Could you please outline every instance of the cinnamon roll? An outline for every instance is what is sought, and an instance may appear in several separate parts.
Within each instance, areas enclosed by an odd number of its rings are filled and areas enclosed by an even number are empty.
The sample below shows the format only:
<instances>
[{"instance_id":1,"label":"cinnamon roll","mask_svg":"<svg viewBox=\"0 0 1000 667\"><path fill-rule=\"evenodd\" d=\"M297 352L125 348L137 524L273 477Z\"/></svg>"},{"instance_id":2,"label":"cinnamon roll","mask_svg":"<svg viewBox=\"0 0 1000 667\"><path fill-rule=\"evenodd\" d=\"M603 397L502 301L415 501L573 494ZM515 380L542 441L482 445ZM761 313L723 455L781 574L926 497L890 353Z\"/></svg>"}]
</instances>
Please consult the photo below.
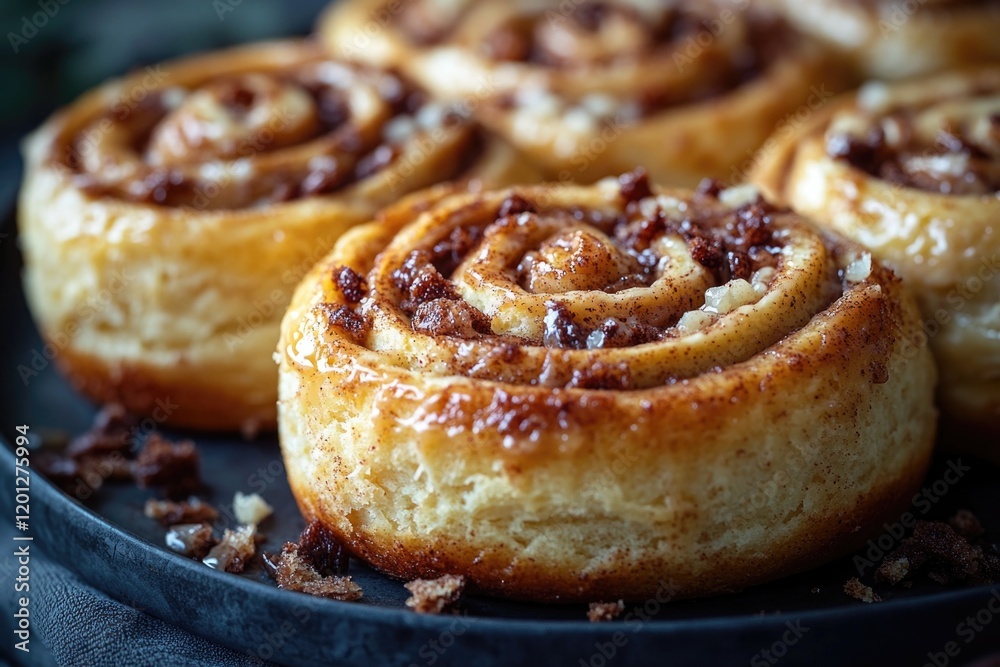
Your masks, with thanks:
<instances>
[{"instance_id":1,"label":"cinnamon roll","mask_svg":"<svg viewBox=\"0 0 1000 667\"><path fill-rule=\"evenodd\" d=\"M777 9L799 29L820 38L857 68L859 73L868 78L897 79L990 62L1000 62L1000 3L995 0L812 0L761 0L762 4Z\"/></svg>"},{"instance_id":2,"label":"cinnamon roll","mask_svg":"<svg viewBox=\"0 0 1000 667\"><path fill-rule=\"evenodd\" d=\"M328 48L340 56L400 68L441 99L457 99L559 181L591 182L644 164L654 181L694 187L704 175L742 181L739 166L777 127L803 105L820 106L845 85L844 75L821 55L798 39L782 22L745 1L725 0L706 2L690 0L656 3L633 0L560 2L556 0L466 0L462 2L351 0L334 4L319 26Z\"/></svg>"},{"instance_id":3,"label":"cinnamon roll","mask_svg":"<svg viewBox=\"0 0 1000 667\"><path fill-rule=\"evenodd\" d=\"M43 336L56 348L58 362L82 391L99 401L115 401L140 414L168 402L170 423L212 429L274 427L277 378L271 358L282 314L299 279L351 225L370 219L376 209L415 189L451 178L496 185L533 177L533 171L509 149L486 137L461 111L430 101L396 74L330 61L316 45L283 42L241 48L153 67L97 89L52 118L25 143L26 175L20 202L20 227L26 263L26 291Z\"/></svg>"},{"instance_id":4,"label":"cinnamon roll","mask_svg":"<svg viewBox=\"0 0 1000 667\"><path fill-rule=\"evenodd\" d=\"M769 206L748 186L721 191L709 182L697 192L654 189L640 173L587 186L534 186L467 195L441 188L411 197L347 234L302 282L283 321L279 349L279 434L291 486L304 515L327 525L357 555L390 575L406 579L458 573L489 594L544 601L646 598L666 586L674 596L697 596L736 590L826 561L864 542L885 518L907 506L925 471L934 438L933 365L925 345L909 342L920 327L916 309L893 273L855 243L818 231L801 217Z\"/></svg>"},{"instance_id":5,"label":"cinnamon roll","mask_svg":"<svg viewBox=\"0 0 1000 667\"><path fill-rule=\"evenodd\" d=\"M984 451L997 457L996 438L1000 423L1000 228L1000 70L992 68L946 75L907 84L869 84L852 97L816 117L814 124L782 141L754 177L768 192L800 212L864 244L898 271L915 291L924 315L916 337L929 339L941 369L940 398L946 411L958 421L979 430L993 431Z\"/></svg>"}]
</instances>

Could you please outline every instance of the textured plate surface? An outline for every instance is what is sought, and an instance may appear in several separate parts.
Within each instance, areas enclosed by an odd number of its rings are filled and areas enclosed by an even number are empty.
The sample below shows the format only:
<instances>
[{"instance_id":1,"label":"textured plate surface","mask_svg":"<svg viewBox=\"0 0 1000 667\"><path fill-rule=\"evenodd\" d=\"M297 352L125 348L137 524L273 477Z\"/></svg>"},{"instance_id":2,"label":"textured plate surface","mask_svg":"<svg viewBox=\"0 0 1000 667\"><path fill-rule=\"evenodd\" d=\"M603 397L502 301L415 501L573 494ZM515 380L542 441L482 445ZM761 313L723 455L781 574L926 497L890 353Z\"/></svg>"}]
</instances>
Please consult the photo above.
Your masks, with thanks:
<instances>
[{"instance_id":1,"label":"textured plate surface","mask_svg":"<svg viewBox=\"0 0 1000 667\"><path fill-rule=\"evenodd\" d=\"M538 606L470 596L457 616L419 616L403 607L407 594L401 584L352 561L351 572L366 592L362 603L343 603L275 589L257 565L241 576L223 574L165 550L162 528L141 514L148 493L129 485L106 485L94 494L84 483L68 495L36 477L32 486L33 531L43 550L113 597L214 641L286 665L473 665L526 664L569 665L650 665L781 664L923 664L953 641L962 651L950 664L963 664L1000 646L1000 619L987 625L967 644L958 624L984 610L1000 587L947 589L924 581L907 590L880 590L887 601L867 606L843 595L842 584L859 572L851 558L739 594L698 601L650 601L627 606L622 620L608 624L588 624L583 606ZM9 448L16 424L30 424L33 434L74 435L88 428L95 409L72 391L55 370L31 322L21 293L20 264L11 214L7 216L0 239L0 356L0 433L6 447L0 447L0 480L13 479L13 458ZM268 435L254 441L167 431L168 437L191 437L201 446L203 475L210 486L204 497L225 510L236 490L260 492L277 510L261 527L268 539L261 549L275 551L304 527L286 482L275 439ZM940 459L928 476L924 499L913 510L922 518L941 518L961 507L973 510L995 538L1000 532L1000 472L989 464L962 458L971 469L953 486L941 481L950 460ZM887 531L880 548L892 548L900 541Z\"/></svg>"}]
</instances>

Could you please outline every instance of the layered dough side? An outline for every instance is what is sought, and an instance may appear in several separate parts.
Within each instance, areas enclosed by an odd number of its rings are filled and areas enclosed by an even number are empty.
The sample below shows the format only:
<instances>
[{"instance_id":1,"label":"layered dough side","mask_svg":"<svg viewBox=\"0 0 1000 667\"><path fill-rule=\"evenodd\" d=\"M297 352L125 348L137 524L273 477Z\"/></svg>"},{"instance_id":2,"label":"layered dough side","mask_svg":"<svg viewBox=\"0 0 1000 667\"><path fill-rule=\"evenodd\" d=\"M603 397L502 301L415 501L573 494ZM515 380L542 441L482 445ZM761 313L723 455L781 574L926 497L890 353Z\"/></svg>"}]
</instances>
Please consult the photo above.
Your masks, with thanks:
<instances>
[{"instance_id":1,"label":"layered dough side","mask_svg":"<svg viewBox=\"0 0 1000 667\"><path fill-rule=\"evenodd\" d=\"M283 42L246 47L165 64L154 78L145 71L95 90L48 121L25 143L26 175L19 206L19 223L26 264L25 283L31 309L61 368L82 391L95 400L120 402L136 413L149 413L160 401L175 404L169 423L196 428L251 431L274 427L277 378L271 358L280 320L296 284L348 228L370 219L377 209L406 193L453 177L473 187L538 179L537 173L509 147L482 134L474 123L445 106L428 104L395 76L328 61L322 51L307 43Z\"/></svg>"},{"instance_id":2,"label":"layered dough side","mask_svg":"<svg viewBox=\"0 0 1000 667\"><path fill-rule=\"evenodd\" d=\"M463 573L484 593L542 601L642 600L665 588L673 596L692 597L737 590L828 561L861 545L884 521L905 507L924 474L934 439L936 417L932 402L935 373L926 345L909 345L920 324L917 310L892 272L864 255L858 247L817 233L807 224L777 212L773 224L801 234L765 293L692 332L664 320L657 339L613 348L513 339L495 332L503 323L492 318L493 333L421 334L404 315L392 322L381 318L401 307L379 284L409 242L458 219L487 226L486 242L505 231L504 202L525 200L539 209L514 218L523 227L574 202L589 220L623 206L605 185L589 188L530 189L453 198L439 190L386 211L379 222L354 229L302 282L283 323L277 358L280 365L280 436L290 482L304 515L328 524L354 553L394 577L409 578ZM786 313L812 296L799 274L830 275L797 252L814 242L813 250L832 263L833 281L813 284L821 292L845 275L853 280L796 326ZM725 358L758 320L789 328L769 344L766 333L755 334L738 360L701 370L688 364L689 353ZM346 298L336 277L345 265L367 278L368 294ZM663 200L725 212L724 204L669 190ZM582 372L598 367L619 369L581 389L578 374L558 374L566 365ZM461 282L485 246L475 244L450 280ZM655 360L675 370L657 383L642 373ZM468 361L447 363L440 349L467 351ZM649 286L617 292L639 302ZM553 293L571 308L580 291ZM361 321L342 315L353 300ZM514 305L531 303L526 289ZM574 280L591 280L590 267ZM573 323L588 327L583 313Z\"/></svg>"},{"instance_id":3,"label":"layered dough side","mask_svg":"<svg viewBox=\"0 0 1000 667\"><path fill-rule=\"evenodd\" d=\"M693 187L705 176L736 182L746 179L742 167L772 133L799 122L795 119L820 106L851 83L853 75L794 33L778 14L754 4L688 1L669 3L619 1L581 6L554 0L533 0L439 3L427 0L399 4L378 0L353 0L332 5L321 19L317 30L332 54L369 63L400 68L439 99L456 100L470 108L483 123L529 157L552 181L589 183L643 166L658 184Z\"/></svg>"},{"instance_id":4,"label":"layered dough side","mask_svg":"<svg viewBox=\"0 0 1000 667\"><path fill-rule=\"evenodd\" d=\"M817 116L800 134L787 138L753 177L771 196L871 249L902 275L922 308L922 318L914 342L929 340L941 370L941 402L958 429L972 431L975 438L959 437L954 440L966 449L976 443L977 453L998 456L991 442L1000 420L1000 238L996 224L1000 214L995 167L1000 156L990 118L1000 107L1000 78L994 68L943 75L929 81L891 86L872 84Z\"/></svg>"}]
</instances>

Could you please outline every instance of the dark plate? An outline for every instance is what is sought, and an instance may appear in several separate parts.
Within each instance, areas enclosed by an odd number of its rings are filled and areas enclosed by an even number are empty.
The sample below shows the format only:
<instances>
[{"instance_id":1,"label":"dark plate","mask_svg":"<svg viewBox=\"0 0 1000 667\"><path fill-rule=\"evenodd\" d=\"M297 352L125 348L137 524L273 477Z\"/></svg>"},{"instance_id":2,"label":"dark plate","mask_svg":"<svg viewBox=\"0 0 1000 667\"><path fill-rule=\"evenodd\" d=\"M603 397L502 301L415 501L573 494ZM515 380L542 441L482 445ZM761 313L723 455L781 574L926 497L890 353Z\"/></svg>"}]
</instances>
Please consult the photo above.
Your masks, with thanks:
<instances>
[{"instance_id":1,"label":"dark plate","mask_svg":"<svg viewBox=\"0 0 1000 667\"><path fill-rule=\"evenodd\" d=\"M931 656L961 665L1000 646L1000 618L969 637L960 624L969 616L993 614L987 606L1000 587L946 589L926 581L906 590L881 590L887 601L867 606L844 595L842 586L859 568L851 558L739 594L703 600L628 605L623 620L608 624L588 624L583 606L539 606L470 596L458 616L423 616L405 609L403 586L353 560L350 571L366 592L362 603L343 603L276 589L257 566L241 576L220 573L164 549L162 528L141 514L148 493L129 485L110 484L93 493L83 481L70 496L38 477L33 478L31 531L39 547L109 595L208 639L286 665L468 665L537 664L598 667L612 663L633 665L802 664L934 664ZM0 328L0 389L4 398L0 412L0 430L7 446L0 448L0 480L13 480L13 457L9 447L16 425L28 424L35 436L48 432L79 433L88 427L95 409L71 390L53 367L26 310L20 286L20 264L12 218L8 214L0 244L0 308L6 324ZM170 437L191 437L199 444L210 488L204 496L224 509L236 490L260 492L277 510L261 527L268 537L264 550L274 551L304 527L288 487L274 437L253 440L169 432ZM963 506L977 513L994 536L1000 534L1000 473L987 463L963 459L971 468L956 485L942 482L949 461L939 460L927 479L926 496L913 510L921 518L940 518ZM900 542L890 529L876 544L888 550ZM961 651L956 659L943 653L950 641ZM0 494L8 505L13 494Z\"/></svg>"}]
</instances>

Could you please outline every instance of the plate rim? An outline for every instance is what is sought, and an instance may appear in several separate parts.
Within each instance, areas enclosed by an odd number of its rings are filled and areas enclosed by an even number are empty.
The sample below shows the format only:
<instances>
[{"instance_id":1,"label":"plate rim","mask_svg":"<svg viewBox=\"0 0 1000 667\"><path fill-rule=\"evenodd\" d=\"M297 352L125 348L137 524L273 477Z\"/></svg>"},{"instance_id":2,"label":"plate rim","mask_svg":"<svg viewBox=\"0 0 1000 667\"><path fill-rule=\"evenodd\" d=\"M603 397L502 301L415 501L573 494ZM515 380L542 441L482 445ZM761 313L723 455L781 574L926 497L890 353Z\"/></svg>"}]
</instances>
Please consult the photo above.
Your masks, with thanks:
<instances>
[{"instance_id":1,"label":"plate rim","mask_svg":"<svg viewBox=\"0 0 1000 667\"><path fill-rule=\"evenodd\" d=\"M487 617L468 614L420 614L407 609L386 607L324 598L278 588L264 582L217 571L147 540L112 522L77 500L70 497L40 473L31 480L32 501L47 504L58 511L69 512L68 519L77 526L73 530L89 528L94 532L102 531L135 549L153 553L167 565L198 576L206 576L220 584L233 587L237 592L266 596L279 605L292 600L315 608L320 613L351 616L356 620L395 624L400 621L407 625L440 631L457 617L485 631L514 631L522 633L555 624L563 631L594 631L585 634L603 634L616 624L593 623L585 619L526 619L510 617ZM919 607L973 602L997 588L997 584L983 584L885 600L874 604L842 605L838 607L746 615L742 614L676 619L651 619L643 622L643 632L670 634L686 630L708 630L715 626L740 626L781 625L788 621L834 621L844 617L878 617ZM12 443L0 433L1 459L5 468L14 468L16 458ZM56 561L93 586L86 573L69 563ZM159 617L165 621L177 625L172 619ZM396 580L380 572L380 576Z\"/></svg>"}]
</instances>

